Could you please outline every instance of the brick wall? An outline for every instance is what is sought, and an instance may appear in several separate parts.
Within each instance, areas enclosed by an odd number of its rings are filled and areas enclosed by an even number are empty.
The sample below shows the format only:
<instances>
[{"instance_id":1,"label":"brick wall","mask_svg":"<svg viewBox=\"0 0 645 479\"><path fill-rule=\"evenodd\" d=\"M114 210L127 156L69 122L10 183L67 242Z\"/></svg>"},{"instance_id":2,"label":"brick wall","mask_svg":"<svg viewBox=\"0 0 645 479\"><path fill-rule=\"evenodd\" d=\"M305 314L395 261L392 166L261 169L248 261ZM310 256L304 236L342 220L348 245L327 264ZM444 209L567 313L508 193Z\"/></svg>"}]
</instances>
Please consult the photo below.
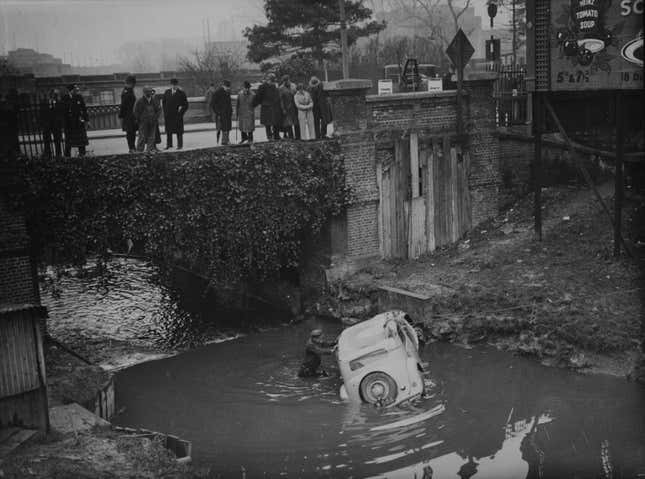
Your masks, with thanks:
<instances>
[{"instance_id":1,"label":"brick wall","mask_svg":"<svg viewBox=\"0 0 645 479\"><path fill-rule=\"evenodd\" d=\"M360 81L349 80L352 88L343 88L342 81L327 84L334 115L335 133L339 139L347 172L347 181L354 190L355 200L347 212L347 250L335 252L350 258L379 255L378 220L379 191L376 182L376 162L387 163L393 156L395 140L416 131L420 142L432 138L442 137L446 135L456 137L456 91L433 93L423 92L380 96L366 94L370 86L365 85L361 88ZM492 83L488 81L468 82L468 89L464 97L464 118L468 140L465 148L470 152L471 170L469 182L472 197L474 225L498 213L500 176L499 171L499 139L495 133L495 102L492 96Z\"/></svg>"},{"instance_id":2,"label":"brick wall","mask_svg":"<svg viewBox=\"0 0 645 479\"><path fill-rule=\"evenodd\" d=\"M33 282L32 265L29 255L29 241L24 220L18 213L11 211L2 199L0 199L0 304L35 304L39 303L37 290L38 286Z\"/></svg>"}]
</instances>

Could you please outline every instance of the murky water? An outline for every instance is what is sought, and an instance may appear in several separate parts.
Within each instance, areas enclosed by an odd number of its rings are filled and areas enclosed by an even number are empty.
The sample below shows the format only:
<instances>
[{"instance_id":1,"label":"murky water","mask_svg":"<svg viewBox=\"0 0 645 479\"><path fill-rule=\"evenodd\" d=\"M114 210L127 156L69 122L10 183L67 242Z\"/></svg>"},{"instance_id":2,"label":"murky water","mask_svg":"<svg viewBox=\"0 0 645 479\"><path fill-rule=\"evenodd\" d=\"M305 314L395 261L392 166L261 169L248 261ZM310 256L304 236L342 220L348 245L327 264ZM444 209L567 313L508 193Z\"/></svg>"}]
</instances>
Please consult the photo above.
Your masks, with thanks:
<instances>
[{"instance_id":1,"label":"murky water","mask_svg":"<svg viewBox=\"0 0 645 479\"><path fill-rule=\"evenodd\" d=\"M307 333L313 323L255 334L230 342L201 348L169 359L143 364L121 372L117 378L117 402L126 409L118 418L118 423L171 432L193 441L193 456L198 463L206 463L223 477L240 477L243 469L249 477L264 477L511 478L632 478L645 471L645 389L621 380L600 376L587 377L544 367L523 359L489 349L465 349L439 343L425 348L423 358L431 362L431 379L436 383L431 396L404 407L382 410L367 406L343 403L338 396L340 381L336 375L320 380L299 379L296 374ZM336 325L322 324L327 333L334 333Z\"/></svg>"},{"instance_id":2,"label":"murky water","mask_svg":"<svg viewBox=\"0 0 645 479\"><path fill-rule=\"evenodd\" d=\"M49 329L61 339L76 334L90 341L112 339L151 346L193 346L232 336L243 329L247 335L231 341L204 346L166 359L144 363L121 371L117 377L117 403L124 409L115 422L176 434L193 442L193 460L212 469L214 477L282 478L334 477L429 478L635 478L645 473L645 388L611 377L578 375L486 348L468 349L433 343L422 352L423 359L431 363L430 378L435 384L429 397L401 407L379 410L368 406L343 403L338 396L340 381L332 358L325 358L331 377L318 380L300 379L296 375L309 329L320 326L331 336L339 332L338 324L314 322L254 332L237 318L225 317L201 303L197 314L188 314L169 291L149 283L154 271L146 262L116 260L107 279L72 274L57 283L61 293L53 296L47 287L42 295L50 311Z\"/></svg>"}]
</instances>

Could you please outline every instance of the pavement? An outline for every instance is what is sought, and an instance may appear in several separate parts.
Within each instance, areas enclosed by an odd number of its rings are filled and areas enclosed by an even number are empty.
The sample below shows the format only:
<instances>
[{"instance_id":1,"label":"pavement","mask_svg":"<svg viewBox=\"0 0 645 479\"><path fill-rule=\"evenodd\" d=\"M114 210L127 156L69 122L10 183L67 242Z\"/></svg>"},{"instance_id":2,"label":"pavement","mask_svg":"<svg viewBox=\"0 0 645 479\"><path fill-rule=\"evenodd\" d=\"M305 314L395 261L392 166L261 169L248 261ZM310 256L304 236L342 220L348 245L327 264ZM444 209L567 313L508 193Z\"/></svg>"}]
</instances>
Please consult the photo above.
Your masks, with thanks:
<instances>
[{"instance_id":1,"label":"pavement","mask_svg":"<svg viewBox=\"0 0 645 479\"><path fill-rule=\"evenodd\" d=\"M87 148L88 154L99 156L127 153L128 149L125 137L125 132L119 129L107 130L88 131L89 146ZM183 149L188 150L214 147L217 146L216 135L216 131L213 123L185 124L184 142ZM264 127L258 125L254 132L254 142L262 142L266 141L266 135ZM229 137L232 144L236 144L241 142L241 134L237 128L235 121ZM158 146L162 151L165 146L165 134L162 127L161 137L162 141ZM174 146L173 150L176 150L176 136L173 135L173 140Z\"/></svg>"}]
</instances>

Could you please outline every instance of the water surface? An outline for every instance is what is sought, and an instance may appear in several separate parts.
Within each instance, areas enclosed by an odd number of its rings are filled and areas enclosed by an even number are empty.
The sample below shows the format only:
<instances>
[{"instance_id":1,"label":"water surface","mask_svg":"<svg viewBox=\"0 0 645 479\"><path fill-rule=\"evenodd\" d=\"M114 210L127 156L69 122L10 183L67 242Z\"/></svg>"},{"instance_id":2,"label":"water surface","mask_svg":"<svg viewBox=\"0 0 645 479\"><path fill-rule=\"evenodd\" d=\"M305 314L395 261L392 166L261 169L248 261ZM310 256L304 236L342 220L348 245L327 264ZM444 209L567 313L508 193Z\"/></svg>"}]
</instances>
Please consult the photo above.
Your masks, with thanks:
<instances>
[{"instance_id":1,"label":"water surface","mask_svg":"<svg viewBox=\"0 0 645 479\"><path fill-rule=\"evenodd\" d=\"M269 477L506 478L632 478L645 471L645 388L612 377L584 376L546 367L487 348L469 350L446 344L433 344L423 350L423 359L431 362L431 379L435 384L429 397L401 407L380 410L369 406L343 403L338 396L340 381L336 374L321 380L302 379L295 376L309 328L322 325L328 335L337 332L337 325L312 322L254 334L226 343L208 346L168 359L143 364L121 372L117 378L117 402L126 409L118 418L118 423L174 433L193 441L193 459L225 477L240 477L243 469L249 477Z\"/></svg>"}]
</instances>

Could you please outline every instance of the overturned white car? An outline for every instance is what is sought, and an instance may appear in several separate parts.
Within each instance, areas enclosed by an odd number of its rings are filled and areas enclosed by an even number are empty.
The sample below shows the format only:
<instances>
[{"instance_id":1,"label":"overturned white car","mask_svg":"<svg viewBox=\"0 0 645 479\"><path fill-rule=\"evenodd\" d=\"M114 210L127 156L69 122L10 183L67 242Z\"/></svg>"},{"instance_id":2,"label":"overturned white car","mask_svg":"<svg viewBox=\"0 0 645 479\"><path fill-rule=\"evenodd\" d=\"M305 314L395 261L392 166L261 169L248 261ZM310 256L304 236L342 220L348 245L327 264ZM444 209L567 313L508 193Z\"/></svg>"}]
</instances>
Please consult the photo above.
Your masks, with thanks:
<instances>
[{"instance_id":1,"label":"overturned white car","mask_svg":"<svg viewBox=\"0 0 645 479\"><path fill-rule=\"evenodd\" d=\"M407 315L402 311L389 311L345 329L339 337L337 354L340 372L344 382L340 392L342 398L358 402L391 406L423 394L424 383L422 375L423 364L419 356L419 342L416 332L406 319Z\"/></svg>"}]
</instances>

